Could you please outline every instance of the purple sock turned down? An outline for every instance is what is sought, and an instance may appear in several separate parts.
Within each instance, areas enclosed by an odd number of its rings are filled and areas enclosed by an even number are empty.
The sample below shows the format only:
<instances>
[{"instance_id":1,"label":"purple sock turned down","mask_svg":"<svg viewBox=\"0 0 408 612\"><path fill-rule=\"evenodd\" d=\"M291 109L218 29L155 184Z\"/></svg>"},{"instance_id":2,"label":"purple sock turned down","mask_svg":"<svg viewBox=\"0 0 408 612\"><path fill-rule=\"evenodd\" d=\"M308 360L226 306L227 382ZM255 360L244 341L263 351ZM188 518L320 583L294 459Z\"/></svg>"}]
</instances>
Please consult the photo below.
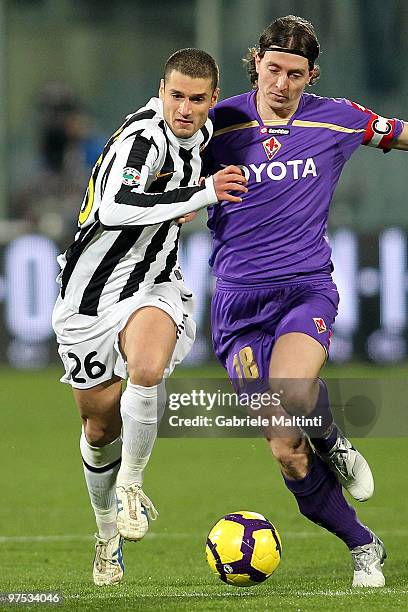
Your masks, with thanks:
<instances>
[{"instance_id":1,"label":"purple sock turned down","mask_svg":"<svg viewBox=\"0 0 408 612\"><path fill-rule=\"evenodd\" d=\"M293 493L296 499L301 513L311 521L323 527L344 541L349 549L372 542L372 532L358 520L354 508L348 504L343 495L342 488L335 476L318 456L314 455L310 471L302 480L292 480L284 477L287 488Z\"/></svg>"}]
</instances>

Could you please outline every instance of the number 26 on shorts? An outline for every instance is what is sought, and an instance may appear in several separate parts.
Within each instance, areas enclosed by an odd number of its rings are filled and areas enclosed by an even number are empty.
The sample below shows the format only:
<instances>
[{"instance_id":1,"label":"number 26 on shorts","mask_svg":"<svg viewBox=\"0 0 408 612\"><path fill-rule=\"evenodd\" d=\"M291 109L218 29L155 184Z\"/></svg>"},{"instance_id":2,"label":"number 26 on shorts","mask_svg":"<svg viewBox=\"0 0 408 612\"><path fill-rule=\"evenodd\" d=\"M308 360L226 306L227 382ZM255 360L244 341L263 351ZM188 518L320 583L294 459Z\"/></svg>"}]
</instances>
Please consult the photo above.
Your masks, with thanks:
<instances>
[{"instance_id":1,"label":"number 26 on shorts","mask_svg":"<svg viewBox=\"0 0 408 612\"><path fill-rule=\"evenodd\" d=\"M86 356L82 365L80 358L74 352L68 352L67 356L75 361L75 367L72 373L72 380L77 383L87 383L86 379L79 375L82 370L89 378L94 380L102 376L106 371L106 366L95 358L97 354L95 350L86 355Z\"/></svg>"}]
</instances>

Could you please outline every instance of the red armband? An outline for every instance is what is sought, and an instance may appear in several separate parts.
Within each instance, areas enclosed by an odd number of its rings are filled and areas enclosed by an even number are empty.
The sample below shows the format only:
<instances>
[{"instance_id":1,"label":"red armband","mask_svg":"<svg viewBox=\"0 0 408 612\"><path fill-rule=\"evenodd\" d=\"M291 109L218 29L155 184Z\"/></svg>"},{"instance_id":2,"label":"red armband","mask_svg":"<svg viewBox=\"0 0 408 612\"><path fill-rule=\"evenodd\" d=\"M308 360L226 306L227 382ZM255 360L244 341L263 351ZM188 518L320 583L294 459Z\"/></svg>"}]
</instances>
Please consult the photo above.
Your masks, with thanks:
<instances>
[{"instance_id":1,"label":"red armband","mask_svg":"<svg viewBox=\"0 0 408 612\"><path fill-rule=\"evenodd\" d=\"M380 148L384 150L390 150L390 145L395 136L396 127L397 123L395 119L389 119L373 114L368 123L365 132L362 144L369 146Z\"/></svg>"}]
</instances>

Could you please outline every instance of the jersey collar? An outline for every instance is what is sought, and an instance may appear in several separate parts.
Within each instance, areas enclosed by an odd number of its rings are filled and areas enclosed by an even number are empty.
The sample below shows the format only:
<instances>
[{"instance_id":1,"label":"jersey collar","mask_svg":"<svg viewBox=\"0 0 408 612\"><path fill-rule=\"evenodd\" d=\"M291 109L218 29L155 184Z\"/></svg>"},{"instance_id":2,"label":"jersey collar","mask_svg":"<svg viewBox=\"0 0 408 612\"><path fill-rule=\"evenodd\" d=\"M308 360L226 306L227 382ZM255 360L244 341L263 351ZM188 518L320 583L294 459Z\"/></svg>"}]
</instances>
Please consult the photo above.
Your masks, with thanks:
<instances>
[{"instance_id":1,"label":"jersey collar","mask_svg":"<svg viewBox=\"0 0 408 612\"><path fill-rule=\"evenodd\" d=\"M259 89L256 89L250 92L249 101L249 105L252 112L251 113L258 121L261 126L265 123L260 116L257 109L256 98L257 93ZM298 106L294 114L287 120L282 119L282 125L291 125L296 117L302 112L305 101L303 93L300 98ZM276 120L276 125L279 125L279 120Z\"/></svg>"}]
</instances>

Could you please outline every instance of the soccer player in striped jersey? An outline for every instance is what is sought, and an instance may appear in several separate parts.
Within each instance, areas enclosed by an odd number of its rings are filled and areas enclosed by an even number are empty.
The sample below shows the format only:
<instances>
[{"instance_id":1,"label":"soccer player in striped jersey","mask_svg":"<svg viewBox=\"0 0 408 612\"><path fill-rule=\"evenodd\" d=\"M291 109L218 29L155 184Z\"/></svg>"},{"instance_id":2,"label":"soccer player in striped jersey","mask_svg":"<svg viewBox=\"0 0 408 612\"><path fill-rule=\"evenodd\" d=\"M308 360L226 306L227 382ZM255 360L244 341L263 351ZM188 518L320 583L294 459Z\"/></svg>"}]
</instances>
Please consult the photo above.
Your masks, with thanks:
<instances>
[{"instance_id":1,"label":"soccer player in striped jersey","mask_svg":"<svg viewBox=\"0 0 408 612\"><path fill-rule=\"evenodd\" d=\"M321 426L266 433L273 454L280 464L286 486L293 494L303 515L341 538L351 551L354 564L353 586L384 586L381 566L386 556L383 543L357 519L355 511L343 497L342 486L357 500L364 501L373 494L373 478L367 462L337 428L330 411L327 389L318 376L326 360L339 299L332 277L331 251L326 234L330 201L344 165L360 143L382 149L408 149L408 126L399 120L384 118L349 100L324 98L303 91L318 79L319 44L312 25L301 18L290 16L273 21L261 35L258 48L250 50L248 65L253 91L219 102L210 113L214 123L214 137L205 152L205 166L212 172L230 164L239 165L248 181L248 192L234 208L226 202L217 207L210 207L208 224L213 236L211 263L218 282L212 305L212 327L215 352L238 389L259 391L270 389L280 395L283 408L291 415L314 417Z\"/></svg>"},{"instance_id":2,"label":"soccer player in striped jersey","mask_svg":"<svg viewBox=\"0 0 408 612\"><path fill-rule=\"evenodd\" d=\"M145 106L129 116L108 141L93 170L79 216L79 230L72 245L59 257L61 290L53 313L53 322L65 371L62 381L71 384L83 424L80 445L86 482L98 529L93 574L95 585L116 584L123 577L122 539L139 540L148 532L148 517L155 520L158 511L142 489L143 471L149 459L165 403L164 379L188 352L194 339L195 326L191 316L191 294L184 285L178 262L179 221L190 212L222 200L240 203L239 192L246 192L245 179L238 168L229 167L200 182L201 162L200 153L211 137L213 127L207 116L218 96L218 68L211 55L196 49L183 49L172 55L166 64L160 87L160 98L152 98ZM122 394L122 381L128 377L126 388Z\"/></svg>"}]
</instances>

